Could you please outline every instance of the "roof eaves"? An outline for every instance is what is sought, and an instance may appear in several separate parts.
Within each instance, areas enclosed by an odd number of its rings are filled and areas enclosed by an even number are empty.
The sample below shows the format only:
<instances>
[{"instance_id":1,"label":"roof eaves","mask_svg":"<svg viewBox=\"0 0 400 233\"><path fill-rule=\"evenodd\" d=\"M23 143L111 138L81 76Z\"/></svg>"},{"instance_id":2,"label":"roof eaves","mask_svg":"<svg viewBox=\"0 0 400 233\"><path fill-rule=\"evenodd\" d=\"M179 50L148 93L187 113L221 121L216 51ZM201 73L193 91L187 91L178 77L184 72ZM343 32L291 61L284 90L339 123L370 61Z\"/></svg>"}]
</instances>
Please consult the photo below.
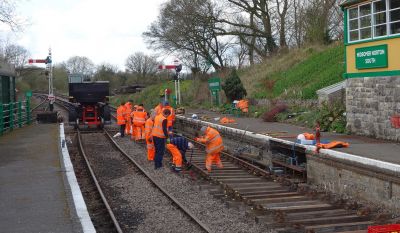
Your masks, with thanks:
<instances>
[{"instance_id":1,"label":"roof eaves","mask_svg":"<svg viewBox=\"0 0 400 233\"><path fill-rule=\"evenodd\" d=\"M342 7L346 7L356 4L363 2L369 1L367 0L344 0L344 2L343 0L341 4L340 2L340 6Z\"/></svg>"}]
</instances>

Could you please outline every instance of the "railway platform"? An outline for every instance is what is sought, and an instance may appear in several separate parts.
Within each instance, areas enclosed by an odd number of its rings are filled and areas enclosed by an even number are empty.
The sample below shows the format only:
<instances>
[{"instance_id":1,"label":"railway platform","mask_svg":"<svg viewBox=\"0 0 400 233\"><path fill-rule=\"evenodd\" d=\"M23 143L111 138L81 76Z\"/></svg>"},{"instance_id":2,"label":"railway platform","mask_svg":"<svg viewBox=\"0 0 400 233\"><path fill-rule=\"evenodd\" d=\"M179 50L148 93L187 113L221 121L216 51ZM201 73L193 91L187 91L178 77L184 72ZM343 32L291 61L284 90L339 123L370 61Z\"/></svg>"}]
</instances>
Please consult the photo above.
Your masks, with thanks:
<instances>
[{"instance_id":1,"label":"railway platform","mask_svg":"<svg viewBox=\"0 0 400 233\"><path fill-rule=\"evenodd\" d=\"M41 124L37 125L32 125L15 130L1 137L0 140L0 232L90 232L83 230L82 217L77 214L84 206L76 205L76 196L80 196L80 191L76 192L66 176L66 170L64 165L65 158L63 158L60 140L60 126L57 124Z\"/></svg>"},{"instance_id":2,"label":"railway platform","mask_svg":"<svg viewBox=\"0 0 400 233\"><path fill-rule=\"evenodd\" d=\"M332 150L367 158L396 164L400 164L400 158L399 154L400 148L400 144L389 141L354 135L350 135L322 132L322 139L330 141L342 141L350 143L349 148L334 148ZM296 142L296 135L306 132L312 133L313 129L282 123L270 122L263 122L262 119L239 117L229 117L235 120L236 124L225 124L225 126L262 134L271 133L271 137L274 137L289 141ZM229 115L225 115L205 110L188 110L185 116L190 117L195 113L200 118L206 116L210 119L205 120L215 124L221 124L213 119L216 118L221 118ZM279 134L273 134L276 132L282 132Z\"/></svg>"}]
</instances>

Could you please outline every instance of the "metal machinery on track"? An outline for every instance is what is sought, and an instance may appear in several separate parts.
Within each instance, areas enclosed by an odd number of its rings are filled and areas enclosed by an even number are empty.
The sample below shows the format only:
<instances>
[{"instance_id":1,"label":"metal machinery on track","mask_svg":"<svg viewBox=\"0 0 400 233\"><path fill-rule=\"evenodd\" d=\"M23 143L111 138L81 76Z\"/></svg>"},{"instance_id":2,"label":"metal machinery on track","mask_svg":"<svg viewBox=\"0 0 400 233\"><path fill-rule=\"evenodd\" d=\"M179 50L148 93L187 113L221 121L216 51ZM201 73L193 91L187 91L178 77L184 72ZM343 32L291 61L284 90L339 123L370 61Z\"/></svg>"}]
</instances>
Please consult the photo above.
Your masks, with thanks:
<instances>
[{"instance_id":1,"label":"metal machinery on track","mask_svg":"<svg viewBox=\"0 0 400 233\"><path fill-rule=\"evenodd\" d=\"M108 104L109 88L109 81L100 81L92 82L84 79L84 76L79 74L74 74L69 76L69 100L73 106L69 113L69 122L77 128L81 125L84 125L88 127L95 126L99 128L103 128L105 124L111 124L111 117L110 108Z\"/></svg>"}]
</instances>

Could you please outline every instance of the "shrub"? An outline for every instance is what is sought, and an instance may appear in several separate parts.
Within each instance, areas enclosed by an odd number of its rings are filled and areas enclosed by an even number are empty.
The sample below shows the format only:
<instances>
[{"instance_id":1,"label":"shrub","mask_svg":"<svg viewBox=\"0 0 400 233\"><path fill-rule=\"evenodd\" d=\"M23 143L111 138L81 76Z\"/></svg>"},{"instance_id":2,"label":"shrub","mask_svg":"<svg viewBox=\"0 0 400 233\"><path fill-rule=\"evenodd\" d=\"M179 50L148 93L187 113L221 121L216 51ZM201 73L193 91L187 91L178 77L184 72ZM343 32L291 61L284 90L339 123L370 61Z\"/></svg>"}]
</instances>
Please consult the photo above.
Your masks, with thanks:
<instances>
[{"instance_id":1,"label":"shrub","mask_svg":"<svg viewBox=\"0 0 400 233\"><path fill-rule=\"evenodd\" d=\"M247 95L246 89L244 87L235 69L233 69L222 88L224 91L227 97L230 101L242 99Z\"/></svg>"}]
</instances>

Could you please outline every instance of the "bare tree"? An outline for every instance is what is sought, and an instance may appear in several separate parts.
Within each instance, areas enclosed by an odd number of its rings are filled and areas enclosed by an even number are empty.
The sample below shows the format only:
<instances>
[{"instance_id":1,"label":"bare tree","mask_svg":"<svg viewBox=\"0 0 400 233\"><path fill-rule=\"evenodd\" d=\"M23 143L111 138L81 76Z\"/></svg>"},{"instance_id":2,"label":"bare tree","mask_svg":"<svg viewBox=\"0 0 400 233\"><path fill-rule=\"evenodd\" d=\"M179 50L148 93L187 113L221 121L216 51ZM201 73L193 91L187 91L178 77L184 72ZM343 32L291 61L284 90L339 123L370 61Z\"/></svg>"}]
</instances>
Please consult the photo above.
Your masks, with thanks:
<instances>
[{"instance_id":1,"label":"bare tree","mask_svg":"<svg viewBox=\"0 0 400 233\"><path fill-rule=\"evenodd\" d=\"M91 76L95 70L95 66L93 62L88 58L83 56L74 56L70 58L64 63L65 68L67 69L69 73L80 73L86 76Z\"/></svg>"},{"instance_id":2,"label":"bare tree","mask_svg":"<svg viewBox=\"0 0 400 233\"><path fill-rule=\"evenodd\" d=\"M225 54L229 47L229 43L222 42L216 31L216 21L213 19L218 18L219 13L215 8L213 3L209 0L171 0L162 7L158 20L152 24L149 30L143 34L148 44L154 49L160 49L169 52L181 53L185 51L190 53L194 56L201 57L217 70L224 67Z\"/></svg>"},{"instance_id":3,"label":"bare tree","mask_svg":"<svg viewBox=\"0 0 400 233\"><path fill-rule=\"evenodd\" d=\"M20 29L21 29L22 23L20 19L18 19L16 12L16 6L15 1L9 0L1 0L0 3L0 22L4 24L9 26L12 30L16 31Z\"/></svg>"},{"instance_id":4,"label":"bare tree","mask_svg":"<svg viewBox=\"0 0 400 233\"><path fill-rule=\"evenodd\" d=\"M137 75L141 78L148 78L146 77L152 76L156 74L158 70L158 63L155 57L147 55L141 52L137 52L127 57L125 65L127 70Z\"/></svg>"},{"instance_id":5,"label":"bare tree","mask_svg":"<svg viewBox=\"0 0 400 233\"><path fill-rule=\"evenodd\" d=\"M26 50L23 46L12 44L6 44L3 50L3 58L6 62L14 65L17 71L22 69L25 64L26 64L30 54L27 49Z\"/></svg>"}]
</instances>

